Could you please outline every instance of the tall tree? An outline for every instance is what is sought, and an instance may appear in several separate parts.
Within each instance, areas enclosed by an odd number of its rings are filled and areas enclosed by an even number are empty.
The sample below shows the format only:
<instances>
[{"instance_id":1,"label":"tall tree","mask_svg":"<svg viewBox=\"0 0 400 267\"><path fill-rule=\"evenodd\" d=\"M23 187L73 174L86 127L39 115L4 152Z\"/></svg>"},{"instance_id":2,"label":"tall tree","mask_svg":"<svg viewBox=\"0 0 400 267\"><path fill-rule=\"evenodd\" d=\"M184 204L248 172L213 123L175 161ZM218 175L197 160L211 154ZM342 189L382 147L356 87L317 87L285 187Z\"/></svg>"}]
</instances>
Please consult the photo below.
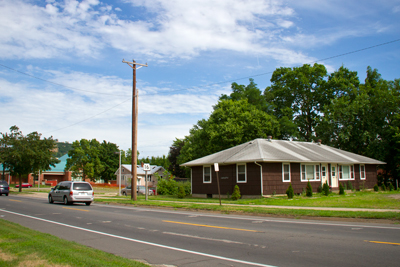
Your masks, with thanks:
<instances>
[{"instance_id":1,"label":"tall tree","mask_svg":"<svg viewBox=\"0 0 400 267\"><path fill-rule=\"evenodd\" d=\"M275 70L271 79L271 86L267 87L264 92L267 101L273 105L273 113L277 118L281 126L281 134L280 138L284 139L295 138L307 141L312 141L315 137L315 129L323 115L321 111L324 105L328 103L333 96L331 91L326 88L327 71L325 66L316 63L312 66L306 64L301 67L289 68L280 68Z\"/></svg>"},{"instance_id":2,"label":"tall tree","mask_svg":"<svg viewBox=\"0 0 400 267\"><path fill-rule=\"evenodd\" d=\"M34 132L24 136L17 126L12 126L10 129L10 134L6 133L1 133L4 146L2 151L3 153L3 160L6 166L8 167L11 174L18 176L20 185L19 190L21 192L22 176L23 176L40 171L50 170L51 166L55 166L56 163L61 162L53 156L53 151L56 146L56 142L52 137L41 139L41 134Z\"/></svg>"},{"instance_id":3,"label":"tall tree","mask_svg":"<svg viewBox=\"0 0 400 267\"><path fill-rule=\"evenodd\" d=\"M101 180L102 178L106 184L109 180L113 180L115 177L114 173L118 169L119 165L119 155L114 153L119 151L117 145L109 142L104 141L100 144L99 153L99 157L100 161L103 166L104 167L100 173Z\"/></svg>"},{"instance_id":4,"label":"tall tree","mask_svg":"<svg viewBox=\"0 0 400 267\"><path fill-rule=\"evenodd\" d=\"M170 161L170 165L168 169L169 172L173 175L177 177L182 177L180 178L186 177L186 171L184 168L180 167L178 162L178 158L183 147L185 143L184 139L180 139L176 138L173 142L172 146L170 148L168 156L168 160Z\"/></svg>"},{"instance_id":5,"label":"tall tree","mask_svg":"<svg viewBox=\"0 0 400 267\"><path fill-rule=\"evenodd\" d=\"M69 158L67 159L67 163L65 168L72 171L72 175L76 178L80 178L80 177L84 180L88 178L93 181L101 177L101 174L104 169L105 168L100 159L100 143L95 139L90 140L82 139L79 141L74 141L72 145L72 149L68 153Z\"/></svg>"},{"instance_id":6,"label":"tall tree","mask_svg":"<svg viewBox=\"0 0 400 267\"><path fill-rule=\"evenodd\" d=\"M258 138L266 138L270 135L275 136L279 135L279 125L275 118L260 110L248 103L247 99L237 101L229 100L221 100L214 108L213 112L208 120L200 120L190 131L190 135L185 138L184 146L182 147L178 162L181 163L205 156L240 144Z\"/></svg>"}]
</instances>

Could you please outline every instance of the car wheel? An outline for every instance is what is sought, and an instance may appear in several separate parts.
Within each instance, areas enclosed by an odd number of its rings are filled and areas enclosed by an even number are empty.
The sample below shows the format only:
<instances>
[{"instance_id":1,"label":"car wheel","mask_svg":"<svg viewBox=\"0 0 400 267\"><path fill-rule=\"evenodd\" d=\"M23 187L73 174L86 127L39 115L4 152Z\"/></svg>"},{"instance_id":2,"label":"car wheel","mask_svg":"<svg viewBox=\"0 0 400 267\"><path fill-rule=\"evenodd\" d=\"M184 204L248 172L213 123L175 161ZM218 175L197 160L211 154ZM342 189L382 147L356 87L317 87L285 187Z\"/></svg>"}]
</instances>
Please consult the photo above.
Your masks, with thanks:
<instances>
[{"instance_id":1,"label":"car wheel","mask_svg":"<svg viewBox=\"0 0 400 267\"><path fill-rule=\"evenodd\" d=\"M3 195L1 194L0 194L1 197Z\"/></svg>"},{"instance_id":2,"label":"car wheel","mask_svg":"<svg viewBox=\"0 0 400 267\"><path fill-rule=\"evenodd\" d=\"M124 195L122 196L127 196L126 192L121 193Z\"/></svg>"},{"instance_id":3,"label":"car wheel","mask_svg":"<svg viewBox=\"0 0 400 267\"><path fill-rule=\"evenodd\" d=\"M8 196L10 194L7 193L4 195Z\"/></svg>"},{"instance_id":4,"label":"car wheel","mask_svg":"<svg viewBox=\"0 0 400 267\"><path fill-rule=\"evenodd\" d=\"M28 186L29 189L31 186Z\"/></svg>"},{"instance_id":5,"label":"car wheel","mask_svg":"<svg viewBox=\"0 0 400 267\"><path fill-rule=\"evenodd\" d=\"M85 202L86 206L90 206L91 204L91 202L86 202L86 204Z\"/></svg>"},{"instance_id":6,"label":"car wheel","mask_svg":"<svg viewBox=\"0 0 400 267\"><path fill-rule=\"evenodd\" d=\"M48 199L49 203L53 203L54 202L52 196L49 196Z\"/></svg>"},{"instance_id":7,"label":"car wheel","mask_svg":"<svg viewBox=\"0 0 400 267\"><path fill-rule=\"evenodd\" d=\"M68 200L66 196L64 196L64 203L65 205L69 205L70 203Z\"/></svg>"}]
</instances>

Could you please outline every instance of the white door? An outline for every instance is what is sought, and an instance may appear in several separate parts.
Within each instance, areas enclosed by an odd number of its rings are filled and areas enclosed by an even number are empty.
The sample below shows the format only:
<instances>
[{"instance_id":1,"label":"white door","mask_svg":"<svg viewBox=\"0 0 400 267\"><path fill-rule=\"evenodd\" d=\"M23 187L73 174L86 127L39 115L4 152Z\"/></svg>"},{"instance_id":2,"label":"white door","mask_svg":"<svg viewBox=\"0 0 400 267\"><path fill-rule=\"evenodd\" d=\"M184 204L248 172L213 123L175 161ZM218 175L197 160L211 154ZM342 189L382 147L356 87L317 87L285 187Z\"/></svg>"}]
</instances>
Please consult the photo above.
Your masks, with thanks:
<instances>
[{"instance_id":1,"label":"white door","mask_svg":"<svg viewBox=\"0 0 400 267\"><path fill-rule=\"evenodd\" d=\"M328 186L329 185L327 167L327 164L322 164L321 167L321 172L322 184L326 184L324 183L328 182Z\"/></svg>"},{"instance_id":2,"label":"white door","mask_svg":"<svg viewBox=\"0 0 400 267\"><path fill-rule=\"evenodd\" d=\"M337 188L338 186L337 168L337 166L332 164L331 164L331 179L332 183L331 187L333 188Z\"/></svg>"}]
</instances>

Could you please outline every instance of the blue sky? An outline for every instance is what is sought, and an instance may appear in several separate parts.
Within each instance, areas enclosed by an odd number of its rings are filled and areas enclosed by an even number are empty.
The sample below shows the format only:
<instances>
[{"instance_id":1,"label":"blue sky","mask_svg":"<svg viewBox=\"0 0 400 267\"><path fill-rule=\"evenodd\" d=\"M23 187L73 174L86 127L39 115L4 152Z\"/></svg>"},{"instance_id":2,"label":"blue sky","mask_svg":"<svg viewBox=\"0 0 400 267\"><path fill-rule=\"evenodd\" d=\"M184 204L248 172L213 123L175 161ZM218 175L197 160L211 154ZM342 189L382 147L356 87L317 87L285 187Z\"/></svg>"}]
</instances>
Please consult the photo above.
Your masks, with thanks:
<instances>
[{"instance_id":1,"label":"blue sky","mask_svg":"<svg viewBox=\"0 0 400 267\"><path fill-rule=\"evenodd\" d=\"M35 131L62 141L72 142L84 138L115 143L126 151L131 145L131 117L132 69L123 60L149 64L137 71L137 86L139 93L138 149L141 156L166 156L173 139L184 137L198 120L208 118L221 93L229 94L232 81L248 85L248 77L253 77L262 91L269 85L272 72L279 67L293 67L317 61L325 65L330 73L343 65L353 71L357 71L362 82L368 65L377 69L385 80L400 79L400 41L391 42L400 39L400 1L393 0L369 1L355 1L291 0L287 1L243 0L86 0L82 1L66 0L35 1L31 0L0 0L0 132L8 132L11 125L16 125L26 134ZM320 60L373 46L377 47L325 60Z\"/></svg>"}]
</instances>

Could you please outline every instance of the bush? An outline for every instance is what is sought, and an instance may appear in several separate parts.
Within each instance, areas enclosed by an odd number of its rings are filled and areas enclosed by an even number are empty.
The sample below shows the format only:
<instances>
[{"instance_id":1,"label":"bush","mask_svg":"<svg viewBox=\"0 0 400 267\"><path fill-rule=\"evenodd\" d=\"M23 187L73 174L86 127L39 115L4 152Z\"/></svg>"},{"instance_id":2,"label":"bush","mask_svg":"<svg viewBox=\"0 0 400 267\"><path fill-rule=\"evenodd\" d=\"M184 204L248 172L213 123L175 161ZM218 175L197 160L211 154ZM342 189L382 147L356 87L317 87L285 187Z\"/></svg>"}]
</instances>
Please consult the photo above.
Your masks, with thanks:
<instances>
[{"instance_id":1,"label":"bush","mask_svg":"<svg viewBox=\"0 0 400 267\"><path fill-rule=\"evenodd\" d=\"M313 193L312 191L312 187L310 181L308 181L306 188L306 196L311 197L312 197Z\"/></svg>"},{"instance_id":2,"label":"bush","mask_svg":"<svg viewBox=\"0 0 400 267\"><path fill-rule=\"evenodd\" d=\"M345 190L341 182L339 185L339 195L344 195L345 194L344 190Z\"/></svg>"},{"instance_id":3,"label":"bush","mask_svg":"<svg viewBox=\"0 0 400 267\"><path fill-rule=\"evenodd\" d=\"M317 189L318 194L319 193L322 193L323 189L322 185L320 184Z\"/></svg>"},{"instance_id":4,"label":"bush","mask_svg":"<svg viewBox=\"0 0 400 267\"><path fill-rule=\"evenodd\" d=\"M347 187L349 190L353 190L354 189L352 184L351 181L348 181L347 183Z\"/></svg>"},{"instance_id":5,"label":"bush","mask_svg":"<svg viewBox=\"0 0 400 267\"><path fill-rule=\"evenodd\" d=\"M292 199L294 196L294 191L292 186L290 182L288 189L287 188L286 193L288 197L288 199Z\"/></svg>"},{"instance_id":6,"label":"bush","mask_svg":"<svg viewBox=\"0 0 400 267\"><path fill-rule=\"evenodd\" d=\"M185 189L183 184L181 184L183 183L179 184L177 192L177 197L182 199L183 198L187 195L186 194Z\"/></svg>"},{"instance_id":7,"label":"bush","mask_svg":"<svg viewBox=\"0 0 400 267\"><path fill-rule=\"evenodd\" d=\"M171 177L164 179L165 178L161 178L158 180L157 187L157 193L161 195L177 195L178 191L178 187L177 182L173 179L172 175Z\"/></svg>"},{"instance_id":8,"label":"bush","mask_svg":"<svg viewBox=\"0 0 400 267\"><path fill-rule=\"evenodd\" d=\"M374 186L374 191L377 192L379 191L379 187L376 183Z\"/></svg>"},{"instance_id":9,"label":"bush","mask_svg":"<svg viewBox=\"0 0 400 267\"><path fill-rule=\"evenodd\" d=\"M386 191L386 187L384 183L382 183L382 187L381 185L382 191Z\"/></svg>"},{"instance_id":10,"label":"bush","mask_svg":"<svg viewBox=\"0 0 400 267\"><path fill-rule=\"evenodd\" d=\"M388 187L389 185L389 191L394 191L394 187L392 183L389 183Z\"/></svg>"},{"instance_id":11,"label":"bush","mask_svg":"<svg viewBox=\"0 0 400 267\"><path fill-rule=\"evenodd\" d=\"M238 185L235 185L234 190L231 197L233 201L234 200L237 200L241 198L240 190Z\"/></svg>"},{"instance_id":12,"label":"bush","mask_svg":"<svg viewBox=\"0 0 400 267\"><path fill-rule=\"evenodd\" d=\"M330 192L330 190L327 180L323 185L322 191L323 189L323 194L326 196L328 196Z\"/></svg>"}]
</instances>

